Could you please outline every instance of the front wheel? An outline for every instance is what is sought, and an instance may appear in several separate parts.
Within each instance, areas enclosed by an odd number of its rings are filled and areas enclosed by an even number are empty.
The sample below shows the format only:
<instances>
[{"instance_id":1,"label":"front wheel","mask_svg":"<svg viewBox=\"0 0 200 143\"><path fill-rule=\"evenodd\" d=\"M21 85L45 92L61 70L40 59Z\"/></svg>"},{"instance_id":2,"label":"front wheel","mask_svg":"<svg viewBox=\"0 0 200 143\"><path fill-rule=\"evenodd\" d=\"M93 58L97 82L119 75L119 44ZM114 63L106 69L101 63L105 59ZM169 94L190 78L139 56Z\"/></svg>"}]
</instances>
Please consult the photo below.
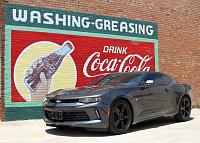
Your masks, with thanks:
<instances>
[{"instance_id":1,"label":"front wheel","mask_svg":"<svg viewBox=\"0 0 200 143\"><path fill-rule=\"evenodd\" d=\"M130 127L132 123L132 120L133 116L131 108L128 103L124 100L120 100L118 101L112 106L110 114L109 128L109 132L113 133L114 134L122 134L127 132Z\"/></svg>"},{"instance_id":2,"label":"front wheel","mask_svg":"<svg viewBox=\"0 0 200 143\"><path fill-rule=\"evenodd\" d=\"M174 116L175 120L181 122L186 121L190 119L191 110L192 106L191 108L191 103L190 99L186 96L184 96L181 100L179 106L179 112Z\"/></svg>"}]
</instances>

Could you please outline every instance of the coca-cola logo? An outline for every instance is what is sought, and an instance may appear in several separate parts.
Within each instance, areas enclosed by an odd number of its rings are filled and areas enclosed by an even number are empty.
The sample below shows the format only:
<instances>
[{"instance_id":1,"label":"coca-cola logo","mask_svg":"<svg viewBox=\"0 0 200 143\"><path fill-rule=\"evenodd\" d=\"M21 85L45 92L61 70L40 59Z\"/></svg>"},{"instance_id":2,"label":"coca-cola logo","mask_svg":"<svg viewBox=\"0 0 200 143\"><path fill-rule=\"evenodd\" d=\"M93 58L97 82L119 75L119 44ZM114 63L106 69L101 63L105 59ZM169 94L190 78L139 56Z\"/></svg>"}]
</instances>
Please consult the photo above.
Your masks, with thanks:
<instances>
[{"instance_id":1,"label":"coca-cola logo","mask_svg":"<svg viewBox=\"0 0 200 143\"><path fill-rule=\"evenodd\" d=\"M148 55L142 56L138 54L127 54L127 47L120 47L108 46L104 46L103 51L102 53L98 52L93 52L87 59L85 63L83 68L83 72L86 77L95 77L104 74L114 72L124 72L143 71L150 71L150 66L148 66L148 62L152 59L152 56ZM107 57L109 58L103 58L102 55L104 54L112 54L118 54L114 57L116 58L110 58L110 56L108 55Z\"/></svg>"}]
</instances>

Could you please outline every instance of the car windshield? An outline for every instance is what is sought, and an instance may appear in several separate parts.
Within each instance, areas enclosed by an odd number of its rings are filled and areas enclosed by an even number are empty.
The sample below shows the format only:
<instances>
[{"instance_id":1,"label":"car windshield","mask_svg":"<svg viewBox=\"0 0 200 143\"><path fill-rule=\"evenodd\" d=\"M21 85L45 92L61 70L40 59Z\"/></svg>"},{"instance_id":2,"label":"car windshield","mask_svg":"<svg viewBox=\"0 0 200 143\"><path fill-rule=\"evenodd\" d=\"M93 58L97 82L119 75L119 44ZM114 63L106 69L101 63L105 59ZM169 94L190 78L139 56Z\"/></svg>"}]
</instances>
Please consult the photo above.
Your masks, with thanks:
<instances>
[{"instance_id":1,"label":"car windshield","mask_svg":"<svg viewBox=\"0 0 200 143\"><path fill-rule=\"evenodd\" d=\"M105 85L117 85L121 84L126 85L137 85L137 84L140 80L142 76L142 74L138 73L117 73L113 74L109 74L105 75L94 81L89 84L89 86Z\"/></svg>"}]
</instances>

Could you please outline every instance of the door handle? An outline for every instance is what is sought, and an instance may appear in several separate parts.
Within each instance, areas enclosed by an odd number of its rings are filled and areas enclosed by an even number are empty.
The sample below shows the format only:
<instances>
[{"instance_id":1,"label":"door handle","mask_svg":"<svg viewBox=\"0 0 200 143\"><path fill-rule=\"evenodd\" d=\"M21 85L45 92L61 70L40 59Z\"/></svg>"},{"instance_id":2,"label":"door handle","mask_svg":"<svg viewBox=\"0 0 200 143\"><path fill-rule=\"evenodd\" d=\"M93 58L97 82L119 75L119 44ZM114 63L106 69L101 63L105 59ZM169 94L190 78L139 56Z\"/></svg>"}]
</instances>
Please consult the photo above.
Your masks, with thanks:
<instances>
[{"instance_id":1,"label":"door handle","mask_svg":"<svg viewBox=\"0 0 200 143\"><path fill-rule=\"evenodd\" d=\"M169 89L167 88L164 89L166 90L164 91L169 92Z\"/></svg>"}]
</instances>

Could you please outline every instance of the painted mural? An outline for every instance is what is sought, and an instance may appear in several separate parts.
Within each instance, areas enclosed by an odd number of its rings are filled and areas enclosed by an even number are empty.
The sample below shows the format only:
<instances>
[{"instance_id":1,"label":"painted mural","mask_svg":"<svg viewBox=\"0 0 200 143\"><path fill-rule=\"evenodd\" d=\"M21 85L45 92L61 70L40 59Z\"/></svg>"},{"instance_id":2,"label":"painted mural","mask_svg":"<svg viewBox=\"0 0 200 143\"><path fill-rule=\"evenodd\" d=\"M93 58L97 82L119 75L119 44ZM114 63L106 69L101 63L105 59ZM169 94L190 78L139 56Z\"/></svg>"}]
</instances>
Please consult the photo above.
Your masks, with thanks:
<instances>
[{"instance_id":1,"label":"painted mural","mask_svg":"<svg viewBox=\"0 0 200 143\"><path fill-rule=\"evenodd\" d=\"M123 72L146 71L155 71L154 43L150 42L138 42L127 40L82 36L63 34L56 34L36 32L18 31L11 31L11 39L13 43L12 48L13 55L12 56L12 102L42 101L44 96L50 92L60 89L77 87L87 85L91 81L99 77L99 75L114 72Z\"/></svg>"},{"instance_id":2,"label":"painted mural","mask_svg":"<svg viewBox=\"0 0 200 143\"><path fill-rule=\"evenodd\" d=\"M44 9L19 5L7 5L6 10L6 47L5 52L6 58L5 63L6 67L5 74L7 81L5 85L6 101L6 107L25 107L30 108L36 106L41 106L45 95L56 90L70 88L74 88L87 85L93 80L97 79L100 75L115 72L153 71L158 70L158 54L157 27L156 23L115 18L81 13L67 11Z\"/></svg>"}]
</instances>

